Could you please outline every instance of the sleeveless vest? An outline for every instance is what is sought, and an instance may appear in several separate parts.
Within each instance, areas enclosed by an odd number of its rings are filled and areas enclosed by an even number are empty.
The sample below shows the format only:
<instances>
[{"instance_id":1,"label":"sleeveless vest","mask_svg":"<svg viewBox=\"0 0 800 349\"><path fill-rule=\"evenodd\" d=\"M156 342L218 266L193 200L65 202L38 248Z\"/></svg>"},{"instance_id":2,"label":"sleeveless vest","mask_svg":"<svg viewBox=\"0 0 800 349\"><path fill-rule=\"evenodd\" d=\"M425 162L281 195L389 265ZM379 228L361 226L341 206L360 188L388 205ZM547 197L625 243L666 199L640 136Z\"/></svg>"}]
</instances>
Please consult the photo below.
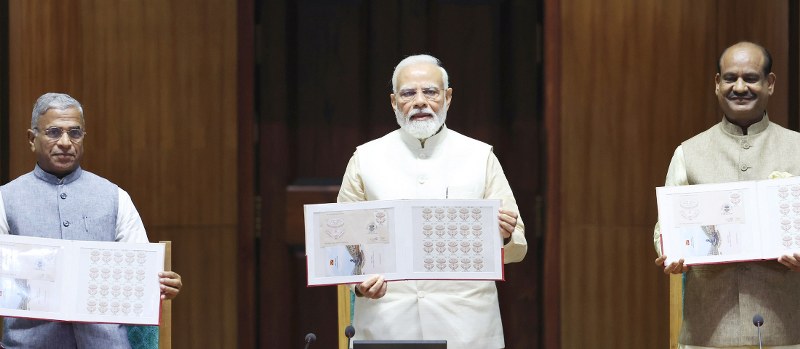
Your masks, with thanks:
<instances>
[{"instance_id":1,"label":"sleeveless vest","mask_svg":"<svg viewBox=\"0 0 800 349\"><path fill-rule=\"evenodd\" d=\"M381 299L356 298L354 325L358 329L355 339L447 339L449 348L504 348L503 332L495 283L491 281L424 281L398 281L390 283L388 293ZM400 130L396 130L383 137L357 147L360 174L368 200L411 199L483 199L485 195L487 163L492 149L489 145L462 135L444 127L438 134L426 140L424 148L417 139Z\"/></svg>"},{"instance_id":2,"label":"sleeveless vest","mask_svg":"<svg viewBox=\"0 0 800 349\"><path fill-rule=\"evenodd\" d=\"M37 165L33 171L18 178L0 188L11 234L16 235L75 240L114 241L116 236L116 221L118 206L118 187L107 180L80 168L60 179L44 171ZM4 322L3 346L10 348L129 348L126 327L121 325L89 324L6 318Z\"/></svg>"},{"instance_id":3,"label":"sleeveless vest","mask_svg":"<svg viewBox=\"0 0 800 349\"><path fill-rule=\"evenodd\" d=\"M425 147L420 146L420 141L400 130L396 130L383 137L357 147L362 178L366 191L367 200L416 199L482 199L484 194L486 179L486 166L491 150L489 145L462 135L445 127L436 135L426 140Z\"/></svg>"},{"instance_id":4,"label":"sleeveless vest","mask_svg":"<svg viewBox=\"0 0 800 349\"><path fill-rule=\"evenodd\" d=\"M715 265L691 266L685 276L683 321L679 342L683 344L713 347L742 346L759 343L752 318L756 314L761 314L766 321L762 329L763 344L771 346L800 344L800 298L797 293L800 288L800 273L793 272L776 261L764 261ZM766 115L763 120L748 127L748 135L743 135L742 129L725 120L683 143L683 148L689 184L715 183L767 179L772 171L782 171L800 176L800 134L770 122Z\"/></svg>"}]
</instances>

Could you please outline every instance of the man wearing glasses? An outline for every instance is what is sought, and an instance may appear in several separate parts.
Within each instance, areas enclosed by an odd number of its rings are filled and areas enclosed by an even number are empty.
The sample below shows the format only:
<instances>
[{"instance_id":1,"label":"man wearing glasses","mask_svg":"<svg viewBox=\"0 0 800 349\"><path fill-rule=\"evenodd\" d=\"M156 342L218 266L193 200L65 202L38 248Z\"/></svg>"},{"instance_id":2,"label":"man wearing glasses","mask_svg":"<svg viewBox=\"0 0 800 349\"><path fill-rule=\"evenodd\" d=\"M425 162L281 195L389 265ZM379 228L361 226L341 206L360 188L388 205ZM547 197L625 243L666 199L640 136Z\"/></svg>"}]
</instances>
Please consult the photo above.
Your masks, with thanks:
<instances>
[{"instance_id":1,"label":"man wearing glasses","mask_svg":"<svg viewBox=\"0 0 800 349\"><path fill-rule=\"evenodd\" d=\"M521 262L527 250L523 224L511 189L491 146L448 129L445 125L446 114L452 98L453 89L448 87L447 73L436 58L426 55L407 57L397 65L392 78L393 92L389 97L400 129L358 147L348 164L338 198L339 202L400 199L502 199L502 206L498 215L501 236L505 239L504 263ZM357 339L447 339L449 349L504 348L504 341L496 288L493 281L401 281L388 284L382 276L376 275L353 288L357 295L354 318Z\"/></svg>"},{"instance_id":2,"label":"man wearing glasses","mask_svg":"<svg viewBox=\"0 0 800 349\"><path fill-rule=\"evenodd\" d=\"M31 128L27 132L29 143L38 160L34 170L0 187L0 234L8 234L74 240L114 241L147 243L148 239L141 219L128 194L113 183L81 168L80 164L83 154L83 142L86 134L82 108L79 102L66 94L48 93L36 100L32 115ZM8 348L129 348L126 326L114 324L87 324L6 318L3 327L3 345ZM160 272L162 300L174 298L182 287L181 276L171 271Z\"/></svg>"}]
</instances>

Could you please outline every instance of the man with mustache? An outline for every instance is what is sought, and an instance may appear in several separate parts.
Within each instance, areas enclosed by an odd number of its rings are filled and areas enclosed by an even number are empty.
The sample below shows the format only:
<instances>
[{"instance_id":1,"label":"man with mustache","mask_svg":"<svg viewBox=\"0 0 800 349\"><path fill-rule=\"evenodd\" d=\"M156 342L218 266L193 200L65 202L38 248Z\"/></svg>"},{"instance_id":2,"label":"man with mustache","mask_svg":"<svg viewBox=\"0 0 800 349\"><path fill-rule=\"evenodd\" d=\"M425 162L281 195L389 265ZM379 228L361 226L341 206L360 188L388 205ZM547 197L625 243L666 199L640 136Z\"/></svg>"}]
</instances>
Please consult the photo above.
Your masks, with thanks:
<instances>
[{"instance_id":1,"label":"man with mustache","mask_svg":"<svg viewBox=\"0 0 800 349\"><path fill-rule=\"evenodd\" d=\"M719 58L715 92L724 115L721 122L678 146L671 161L666 179L666 185L684 185L766 179L787 174L800 174L800 134L786 129L769 121L766 108L774 89L776 77L771 71L772 58L765 48L750 42L739 42L725 50ZM686 349L709 348L758 348L759 340L752 319L755 314L764 315L763 344L774 349L800 348L800 298L796 294L800 288L800 253L787 253L776 260L686 267L681 260L664 266L665 256L658 257L655 262L665 273L684 274L684 291L683 322L679 339L680 347ZM657 252L660 245L660 228L656 225L654 240Z\"/></svg>"},{"instance_id":2,"label":"man with mustache","mask_svg":"<svg viewBox=\"0 0 800 349\"><path fill-rule=\"evenodd\" d=\"M141 219L128 194L111 182L80 167L86 133L82 105L67 94L47 93L38 98L33 108L31 126L27 133L30 146L37 159L36 166L32 171L0 187L0 234L7 234L73 240L116 241L146 243L148 239ZM125 325L80 323L4 318L2 346L9 348L129 348L127 329ZM165 271L159 274L162 300L176 297L182 285L181 277L173 271Z\"/></svg>"},{"instance_id":3,"label":"man with mustache","mask_svg":"<svg viewBox=\"0 0 800 349\"><path fill-rule=\"evenodd\" d=\"M497 213L501 236L505 239L504 263L522 261L527 250L523 224L511 189L491 146L448 129L445 122L454 89L448 87L448 74L436 58L426 55L415 55L402 60L394 70L390 100L400 129L358 147L348 164L338 198L339 202L398 199L502 199L502 209ZM356 294L354 321L357 339L447 339L449 349L504 348L504 341L496 288L493 281L406 281L387 283L382 276L377 275L354 287Z\"/></svg>"}]
</instances>

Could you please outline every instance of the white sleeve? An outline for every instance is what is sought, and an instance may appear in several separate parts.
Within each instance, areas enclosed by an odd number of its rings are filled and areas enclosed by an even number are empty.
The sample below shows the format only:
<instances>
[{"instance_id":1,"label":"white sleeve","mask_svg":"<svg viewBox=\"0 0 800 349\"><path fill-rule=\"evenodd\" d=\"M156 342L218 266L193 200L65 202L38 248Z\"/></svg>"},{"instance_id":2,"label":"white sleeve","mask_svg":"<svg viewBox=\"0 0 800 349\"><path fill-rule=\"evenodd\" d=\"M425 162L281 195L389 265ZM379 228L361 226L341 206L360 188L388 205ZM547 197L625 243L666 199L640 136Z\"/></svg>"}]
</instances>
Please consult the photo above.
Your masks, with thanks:
<instances>
[{"instance_id":1,"label":"white sleeve","mask_svg":"<svg viewBox=\"0 0 800 349\"><path fill-rule=\"evenodd\" d=\"M7 220L7 218L4 207L4 203L2 199L2 193L0 193L0 234L9 234L10 230Z\"/></svg>"},{"instance_id":2,"label":"white sleeve","mask_svg":"<svg viewBox=\"0 0 800 349\"><path fill-rule=\"evenodd\" d=\"M675 186L688 185L688 177L686 169L684 154L680 144L675 151L669 166L665 182L665 186ZM654 246L659 257L661 256L661 231L660 224L658 221L654 227L653 238Z\"/></svg>"},{"instance_id":3,"label":"white sleeve","mask_svg":"<svg viewBox=\"0 0 800 349\"><path fill-rule=\"evenodd\" d=\"M143 223L128 193L119 187L118 209L116 224L116 241L121 242L144 243L149 243Z\"/></svg>"},{"instance_id":4,"label":"white sleeve","mask_svg":"<svg viewBox=\"0 0 800 349\"><path fill-rule=\"evenodd\" d=\"M688 176L686 170L685 159L681 144L676 149L670 163L665 182L665 186L675 186L688 185Z\"/></svg>"},{"instance_id":5,"label":"white sleeve","mask_svg":"<svg viewBox=\"0 0 800 349\"><path fill-rule=\"evenodd\" d=\"M356 150L349 160L337 198L337 203L350 202L365 201L367 200L366 193L362 179L360 176L360 169L358 151Z\"/></svg>"}]
</instances>

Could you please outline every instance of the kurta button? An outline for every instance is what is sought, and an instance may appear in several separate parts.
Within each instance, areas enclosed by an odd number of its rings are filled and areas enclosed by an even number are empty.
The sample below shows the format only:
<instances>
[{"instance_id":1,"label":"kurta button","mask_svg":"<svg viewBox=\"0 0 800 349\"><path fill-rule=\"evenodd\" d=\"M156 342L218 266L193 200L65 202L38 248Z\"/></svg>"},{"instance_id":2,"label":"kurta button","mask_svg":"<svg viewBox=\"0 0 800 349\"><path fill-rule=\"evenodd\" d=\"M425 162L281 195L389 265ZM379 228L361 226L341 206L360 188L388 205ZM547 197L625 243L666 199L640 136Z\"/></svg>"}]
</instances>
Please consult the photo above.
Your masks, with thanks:
<instances>
[{"instance_id":1,"label":"kurta button","mask_svg":"<svg viewBox=\"0 0 800 349\"><path fill-rule=\"evenodd\" d=\"M748 142L744 141L742 144L742 146L744 149L748 149L750 148L750 144Z\"/></svg>"},{"instance_id":2,"label":"kurta button","mask_svg":"<svg viewBox=\"0 0 800 349\"><path fill-rule=\"evenodd\" d=\"M64 221L63 223L64 227L69 227L70 223L69 221Z\"/></svg>"},{"instance_id":3,"label":"kurta button","mask_svg":"<svg viewBox=\"0 0 800 349\"><path fill-rule=\"evenodd\" d=\"M61 199L65 199L67 198L67 194L65 193L61 193L60 196Z\"/></svg>"},{"instance_id":4,"label":"kurta button","mask_svg":"<svg viewBox=\"0 0 800 349\"><path fill-rule=\"evenodd\" d=\"M746 171L748 169L748 165L744 164L741 164L740 169L742 171Z\"/></svg>"},{"instance_id":5,"label":"kurta button","mask_svg":"<svg viewBox=\"0 0 800 349\"><path fill-rule=\"evenodd\" d=\"M427 158L427 154L423 153L420 153L419 156L421 159L425 159Z\"/></svg>"},{"instance_id":6,"label":"kurta button","mask_svg":"<svg viewBox=\"0 0 800 349\"><path fill-rule=\"evenodd\" d=\"M424 176L420 176L419 178L418 176L418 181L420 184L424 184L426 180L426 177Z\"/></svg>"},{"instance_id":7,"label":"kurta button","mask_svg":"<svg viewBox=\"0 0 800 349\"><path fill-rule=\"evenodd\" d=\"M425 291L418 291L418 298L424 298L425 296Z\"/></svg>"}]
</instances>

